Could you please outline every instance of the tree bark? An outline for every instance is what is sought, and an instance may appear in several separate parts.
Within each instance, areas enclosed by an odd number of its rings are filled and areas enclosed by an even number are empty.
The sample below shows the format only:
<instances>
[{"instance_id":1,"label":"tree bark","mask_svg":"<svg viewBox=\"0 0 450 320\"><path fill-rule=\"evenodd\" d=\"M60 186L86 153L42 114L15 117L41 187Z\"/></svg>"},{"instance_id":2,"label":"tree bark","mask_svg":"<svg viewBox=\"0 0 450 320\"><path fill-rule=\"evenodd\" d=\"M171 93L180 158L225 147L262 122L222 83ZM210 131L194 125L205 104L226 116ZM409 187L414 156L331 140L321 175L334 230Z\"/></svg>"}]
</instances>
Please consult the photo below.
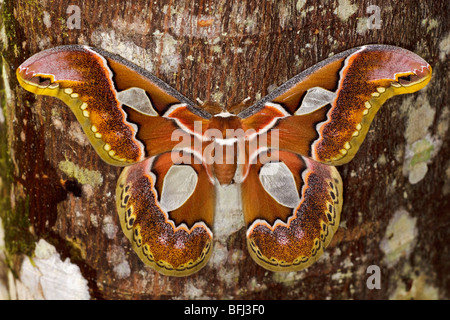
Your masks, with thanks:
<instances>
[{"instance_id":1,"label":"tree bark","mask_svg":"<svg viewBox=\"0 0 450 320\"><path fill-rule=\"evenodd\" d=\"M449 225L450 217L450 149L448 93L450 37L448 1L360 1L346 0L324 1L222 1L129 1L75 1L71 0L43 1L4 0L1 4L2 78L0 128L0 298L189 299L450 299ZM25 59L42 50L64 44L85 44L113 52L145 68L192 100L213 101L228 107L247 98L253 103L296 74L333 54L367 43L391 44L411 50L427 60L433 68L434 77L425 89L415 94L391 98L380 110L362 147L352 162L338 168L344 181L344 205L339 229L322 259L302 272L275 273L264 270L253 262L246 249L244 224L238 204L225 198L216 218L214 253L206 268L187 278L163 277L142 263L121 231L115 207L115 186L121 169L103 163L89 144L72 112L58 99L31 95L20 87L15 77L15 70ZM381 289L371 288L372 265L380 269ZM224 194L235 200L235 190L229 189Z\"/></svg>"}]
</instances>

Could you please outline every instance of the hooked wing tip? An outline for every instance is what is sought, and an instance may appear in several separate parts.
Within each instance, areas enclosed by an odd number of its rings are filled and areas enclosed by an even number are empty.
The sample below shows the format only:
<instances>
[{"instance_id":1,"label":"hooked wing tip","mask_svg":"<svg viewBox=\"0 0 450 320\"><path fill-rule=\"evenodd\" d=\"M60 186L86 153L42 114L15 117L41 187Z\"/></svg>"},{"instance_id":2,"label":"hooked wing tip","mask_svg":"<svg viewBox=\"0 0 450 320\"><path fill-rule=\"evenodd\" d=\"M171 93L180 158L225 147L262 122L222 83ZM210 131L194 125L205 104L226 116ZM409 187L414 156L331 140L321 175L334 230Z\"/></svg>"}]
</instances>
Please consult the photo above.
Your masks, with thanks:
<instances>
[{"instance_id":1,"label":"hooked wing tip","mask_svg":"<svg viewBox=\"0 0 450 320\"><path fill-rule=\"evenodd\" d=\"M27 89L31 89L32 87L47 88L52 86L58 86L54 79L54 76L40 73L38 73L34 70L33 66L25 66L22 64L16 71L17 78L22 85Z\"/></svg>"},{"instance_id":2,"label":"hooked wing tip","mask_svg":"<svg viewBox=\"0 0 450 320\"><path fill-rule=\"evenodd\" d=\"M403 81L406 85L409 84L416 83L426 81L428 82L431 78L432 73L432 69L430 65L428 64L422 66L420 69L417 69L413 70L414 74L409 76L409 78L403 79L399 78L399 82L402 83Z\"/></svg>"}]
</instances>

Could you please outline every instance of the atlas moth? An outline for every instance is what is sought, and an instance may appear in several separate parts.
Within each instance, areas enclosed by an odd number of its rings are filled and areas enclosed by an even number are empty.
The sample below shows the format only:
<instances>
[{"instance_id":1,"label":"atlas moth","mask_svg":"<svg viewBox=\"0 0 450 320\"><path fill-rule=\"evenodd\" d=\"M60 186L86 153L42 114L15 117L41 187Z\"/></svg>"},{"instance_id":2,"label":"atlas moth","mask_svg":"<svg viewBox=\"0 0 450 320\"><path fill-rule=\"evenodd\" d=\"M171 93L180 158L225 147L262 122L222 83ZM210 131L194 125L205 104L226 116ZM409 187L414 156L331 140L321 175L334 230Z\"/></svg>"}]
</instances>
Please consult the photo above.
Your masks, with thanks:
<instances>
[{"instance_id":1,"label":"atlas moth","mask_svg":"<svg viewBox=\"0 0 450 320\"><path fill-rule=\"evenodd\" d=\"M211 103L197 105L168 85L145 70L118 56L96 48L78 45L68 45L45 50L26 60L17 70L18 82L31 93L58 97L70 107L97 153L108 164L125 167L117 181L116 204L123 232L142 261L162 274L180 276L193 274L205 265L212 252L213 242L212 227L218 186L233 184L239 185L246 230L247 244L251 256L260 266L273 271L297 271L309 266L316 261L330 242L338 227L343 200L342 180L335 166L347 163L354 157L365 137L376 113L384 102L394 95L412 93L424 87L431 79L431 65L413 53L398 47L383 45L368 45L351 49L326 59L292 78L258 102L244 109L241 105L223 108Z\"/></svg>"}]
</instances>

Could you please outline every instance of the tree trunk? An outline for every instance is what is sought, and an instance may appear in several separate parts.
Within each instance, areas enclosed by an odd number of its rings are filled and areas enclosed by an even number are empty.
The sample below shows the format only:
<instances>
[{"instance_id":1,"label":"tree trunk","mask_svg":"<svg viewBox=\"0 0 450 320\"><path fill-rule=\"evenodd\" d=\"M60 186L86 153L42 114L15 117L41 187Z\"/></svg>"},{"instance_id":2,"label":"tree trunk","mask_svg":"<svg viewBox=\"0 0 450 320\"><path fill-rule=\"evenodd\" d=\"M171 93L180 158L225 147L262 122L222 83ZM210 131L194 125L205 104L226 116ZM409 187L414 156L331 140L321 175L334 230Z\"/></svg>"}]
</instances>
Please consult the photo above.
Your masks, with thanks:
<instances>
[{"instance_id":1,"label":"tree trunk","mask_svg":"<svg viewBox=\"0 0 450 320\"><path fill-rule=\"evenodd\" d=\"M43 1L6 0L1 3L2 78L0 124L0 298L171 299L450 299L449 225L450 217L450 149L448 93L450 37L448 0L406 1L301 0L261 1L129 1L75 1L71 0ZM338 167L344 181L344 203L340 227L322 258L305 271L285 273L269 272L255 264L246 250L244 224L234 188L230 188L216 217L214 253L206 267L190 277L177 278L160 275L142 263L121 231L115 205L115 186L121 169L104 164L89 144L73 114L60 100L29 94L19 86L14 71L27 58L38 51L65 44L86 44L115 53L148 70L192 100L214 101L227 107L249 98L253 103L296 74L333 54L367 43L393 44L415 52L431 64L435 73L429 85L418 93L391 98L380 110L360 151L349 164ZM381 290L370 286L378 269L380 274Z\"/></svg>"}]
</instances>

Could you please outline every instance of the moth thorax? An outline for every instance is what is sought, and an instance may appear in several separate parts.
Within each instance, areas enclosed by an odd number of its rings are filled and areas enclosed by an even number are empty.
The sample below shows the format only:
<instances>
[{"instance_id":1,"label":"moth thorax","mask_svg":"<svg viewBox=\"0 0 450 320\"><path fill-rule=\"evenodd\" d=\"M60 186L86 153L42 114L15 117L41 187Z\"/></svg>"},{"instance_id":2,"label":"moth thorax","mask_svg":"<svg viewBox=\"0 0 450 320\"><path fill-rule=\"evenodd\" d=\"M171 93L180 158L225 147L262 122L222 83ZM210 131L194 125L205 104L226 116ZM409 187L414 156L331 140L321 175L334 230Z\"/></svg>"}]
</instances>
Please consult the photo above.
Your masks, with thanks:
<instances>
[{"instance_id":1,"label":"moth thorax","mask_svg":"<svg viewBox=\"0 0 450 320\"><path fill-rule=\"evenodd\" d=\"M237 160L236 154L237 148L236 143L232 145L216 145L213 165L213 171L218 182L222 185L228 185L232 183L236 172L237 166Z\"/></svg>"}]
</instances>

